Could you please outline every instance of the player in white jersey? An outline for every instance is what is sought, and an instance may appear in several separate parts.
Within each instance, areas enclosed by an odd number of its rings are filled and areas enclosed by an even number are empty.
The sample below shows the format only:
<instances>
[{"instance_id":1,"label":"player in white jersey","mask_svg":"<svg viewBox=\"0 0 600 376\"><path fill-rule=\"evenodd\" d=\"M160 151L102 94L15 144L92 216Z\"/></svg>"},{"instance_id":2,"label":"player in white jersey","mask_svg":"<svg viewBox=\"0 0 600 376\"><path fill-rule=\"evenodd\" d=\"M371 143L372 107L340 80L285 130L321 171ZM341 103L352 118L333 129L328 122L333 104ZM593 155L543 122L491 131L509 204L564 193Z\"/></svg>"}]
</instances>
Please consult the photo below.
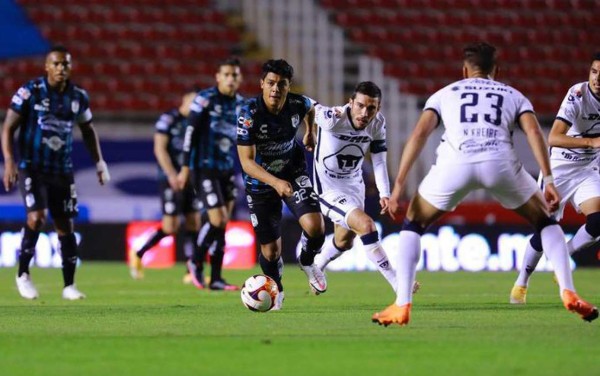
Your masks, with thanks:
<instances>
[{"instance_id":1,"label":"player in white jersey","mask_svg":"<svg viewBox=\"0 0 600 376\"><path fill-rule=\"evenodd\" d=\"M470 191L481 188L486 189L505 207L513 210L528 220L541 235L541 239L548 257L554 266L564 307L579 314L584 320L590 321L598 317L598 309L578 297L575 291L562 229L550 216L550 210L558 208L559 196L553 183L546 143L530 102L516 89L493 80L497 72L495 48L487 43L475 43L464 48L463 80L450 84L430 97L419 120L404 149L388 208L393 218L399 215L401 199L408 173L433 130L442 122L446 130L438 150L438 158L409 204L398 242L400 250L396 264L397 276L396 301L384 310L373 315L372 321L386 326L395 323L401 325L409 324L412 303L412 287L420 254L420 237L428 226L447 212L452 211ZM544 177L546 188L543 195L517 158L511 142L511 134L516 122L522 128Z\"/></svg>"},{"instance_id":2,"label":"player in white jersey","mask_svg":"<svg viewBox=\"0 0 600 376\"><path fill-rule=\"evenodd\" d=\"M600 176L598 166L598 158L600 151L600 53L596 53L592 58L588 81L575 84L570 88L561 105L549 135L550 153L550 160L556 187L562 199L559 208L553 215L558 222L561 218L566 204L570 202L575 209L586 216L586 222L566 245L570 255L600 238ZM539 233L535 233L528 243L519 275L511 291L510 304L525 304L528 282L542 255L542 246Z\"/></svg>"},{"instance_id":3,"label":"player in white jersey","mask_svg":"<svg viewBox=\"0 0 600 376\"><path fill-rule=\"evenodd\" d=\"M381 246L378 233L373 219L364 211L365 191L362 166L366 154L370 151L381 208L381 213L387 213L390 193L389 179L387 170L386 125L384 116L379 112L381 104L381 90L373 82L365 81L357 85L349 101L345 106L332 108L320 105L316 105L317 142L314 154L313 175L315 190L319 196L319 201L322 213L331 219L334 224L334 234L333 241L324 245L320 253L315 258L315 264L323 271L328 263L339 257L343 252L352 248L356 234L360 237L368 258L374 263L393 288L396 284L395 271L392 269L386 254Z\"/></svg>"}]
</instances>

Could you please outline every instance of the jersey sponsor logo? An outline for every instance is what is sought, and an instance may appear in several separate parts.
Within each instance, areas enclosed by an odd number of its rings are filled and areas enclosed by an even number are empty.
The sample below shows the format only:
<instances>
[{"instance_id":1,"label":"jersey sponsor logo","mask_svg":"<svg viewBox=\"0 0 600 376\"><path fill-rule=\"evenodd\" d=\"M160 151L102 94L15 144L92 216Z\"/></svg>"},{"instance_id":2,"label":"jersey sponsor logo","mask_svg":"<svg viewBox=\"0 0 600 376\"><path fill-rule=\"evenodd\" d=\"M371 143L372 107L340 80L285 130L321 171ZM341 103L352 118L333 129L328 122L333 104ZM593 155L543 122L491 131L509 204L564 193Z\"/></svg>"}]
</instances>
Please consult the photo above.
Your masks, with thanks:
<instances>
[{"instance_id":1,"label":"jersey sponsor logo","mask_svg":"<svg viewBox=\"0 0 600 376\"><path fill-rule=\"evenodd\" d=\"M282 143L277 143L273 142L258 146L259 151L261 155L268 156L277 156L285 154L292 150L294 146L295 142L293 139L289 141Z\"/></svg>"},{"instance_id":2,"label":"jersey sponsor logo","mask_svg":"<svg viewBox=\"0 0 600 376\"><path fill-rule=\"evenodd\" d=\"M31 96L31 92L26 88L22 87L17 91L17 95L23 99L23 100L27 100Z\"/></svg>"},{"instance_id":3,"label":"jersey sponsor logo","mask_svg":"<svg viewBox=\"0 0 600 376\"><path fill-rule=\"evenodd\" d=\"M232 144L232 142L227 138L221 138L218 143L219 147L219 148L223 153L227 153L230 151Z\"/></svg>"},{"instance_id":4,"label":"jersey sponsor logo","mask_svg":"<svg viewBox=\"0 0 600 376\"><path fill-rule=\"evenodd\" d=\"M262 124L259 129L260 132L264 134L268 132L268 124Z\"/></svg>"},{"instance_id":5,"label":"jersey sponsor logo","mask_svg":"<svg viewBox=\"0 0 600 376\"><path fill-rule=\"evenodd\" d=\"M23 103L23 99L17 95L14 95L12 98L11 102L17 105L17 106L21 106Z\"/></svg>"},{"instance_id":6,"label":"jersey sponsor logo","mask_svg":"<svg viewBox=\"0 0 600 376\"><path fill-rule=\"evenodd\" d=\"M278 173L282 171L286 164L285 160L278 159L271 162L267 165L265 169L269 172L276 173Z\"/></svg>"},{"instance_id":7,"label":"jersey sponsor logo","mask_svg":"<svg viewBox=\"0 0 600 376\"><path fill-rule=\"evenodd\" d=\"M370 142L371 138L368 136L351 136L339 134L333 134L337 139L348 142L355 143L361 143Z\"/></svg>"},{"instance_id":8,"label":"jersey sponsor logo","mask_svg":"<svg viewBox=\"0 0 600 376\"><path fill-rule=\"evenodd\" d=\"M292 126L295 128L297 128L300 123L300 119L299 114L294 114L291 118Z\"/></svg>"},{"instance_id":9,"label":"jersey sponsor logo","mask_svg":"<svg viewBox=\"0 0 600 376\"><path fill-rule=\"evenodd\" d=\"M297 177L295 181L297 185L301 188L313 187L312 186L311 182L308 176L304 175Z\"/></svg>"},{"instance_id":10,"label":"jersey sponsor logo","mask_svg":"<svg viewBox=\"0 0 600 376\"><path fill-rule=\"evenodd\" d=\"M43 116L38 118L38 124L41 129L44 130L53 132L66 134L67 133L71 133L73 125L71 121L66 121L60 120L51 115L46 115L48 116Z\"/></svg>"},{"instance_id":11,"label":"jersey sponsor logo","mask_svg":"<svg viewBox=\"0 0 600 376\"><path fill-rule=\"evenodd\" d=\"M248 118L240 117L238 120L238 121L244 128L248 128L252 127L253 123L253 119L252 118Z\"/></svg>"},{"instance_id":12,"label":"jersey sponsor logo","mask_svg":"<svg viewBox=\"0 0 600 376\"><path fill-rule=\"evenodd\" d=\"M72 112L76 114L78 113L80 108L80 104L79 101L75 100L71 102L71 108Z\"/></svg>"},{"instance_id":13,"label":"jersey sponsor logo","mask_svg":"<svg viewBox=\"0 0 600 376\"><path fill-rule=\"evenodd\" d=\"M66 142L61 139L61 138L57 136L53 136L49 138L43 137L42 139L42 143L47 145L51 150L56 151L60 150L66 143Z\"/></svg>"}]
</instances>

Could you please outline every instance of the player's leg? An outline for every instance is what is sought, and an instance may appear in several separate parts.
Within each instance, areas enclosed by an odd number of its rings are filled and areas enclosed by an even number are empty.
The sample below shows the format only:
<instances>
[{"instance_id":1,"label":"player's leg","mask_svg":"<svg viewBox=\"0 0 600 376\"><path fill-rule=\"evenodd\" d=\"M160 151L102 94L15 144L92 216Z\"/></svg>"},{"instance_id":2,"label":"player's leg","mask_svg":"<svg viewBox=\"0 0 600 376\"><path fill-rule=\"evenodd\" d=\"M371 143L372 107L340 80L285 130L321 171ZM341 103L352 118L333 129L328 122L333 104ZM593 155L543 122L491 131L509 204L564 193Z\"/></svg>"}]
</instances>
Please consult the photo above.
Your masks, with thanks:
<instances>
[{"instance_id":1,"label":"player's leg","mask_svg":"<svg viewBox=\"0 0 600 376\"><path fill-rule=\"evenodd\" d=\"M397 286L396 273L392 267L386 254L381 244L377 230L374 222L361 208L357 208L348 213L346 221L349 226L360 238L367 256L372 263L375 264L378 270L384 277L395 291Z\"/></svg>"},{"instance_id":2,"label":"player's leg","mask_svg":"<svg viewBox=\"0 0 600 376\"><path fill-rule=\"evenodd\" d=\"M74 229L73 218L77 216L78 212L77 205L77 197L75 189L74 180L72 175L52 177L52 182L48 187L48 204L50 215L52 216L60 245L62 260L62 270L64 285L62 297L68 300L76 300L85 298L85 294L79 291L75 284L75 275L78 257L78 252L76 239Z\"/></svg>"},{"instance_id":3,"label":"player's leg","mask_svg":"<svg viewBox=\"0 0 600 376\"><path fill-rule=\"evenodd\" d=\"M419 186L418 192L410 202L398 241L400 247L396 261L396 278L397 282L395 302L384 310L373 315L372 321L386 326L395 323L401 325L405 325L409 323L412 304L413 287L415 282L417 264L420 258L421 249L420 238L426 228L446 213L453 210L471 190L479 187L476 178L474 164L465 164L463 165L434 165Z\"/></svg>"},{"instance_id":4,"label":"player's leg","mask_svg":"<svg viewBox=\"0 0 600 376\"><path fill-rule=\"evenodd\" d=\"M212 252L210 256L211 268L211 281L209 287L213 290L225 290L232 291L239 290L239 286L227 282L222 276L222 271L225 248L225 236L226 226L231 217L235 203L235 199L237 195L237 189L235 183L234 175L232 174L226 178L219 179L217 188L221 193L223 202L225 203L221 212L219 220L219 225L222 230L214 240L214 245L211 249ZM209 221L210 219L210 211L209 213Z\"/></svg>"},{"instance_id":5,"label":"player's leg","mask_svg":"<svg viewBox=\"0 0 600 376\"><path fill-rule=\"evenodd\" d=\"M22 235L21 248L19 254L19 266L16 278L16 282L20 295L26 299L34 299L39 296L38 292L31 279L30 266L31 261L35 255L35 249L40 232L46 222L47 214L47 192L46 185L40 174L31 173L25 170L19 170L19 188L24 201L27 214L26 222L22 230Z\"/></svg>"},{"instance_id":6,"label":"player's leg","mask_svg":"<svg viewBox=\"0 0 600 376\"><path fill-rule=\"evenodd\" d=\"M272 278L276 283L280 292L274 308L275 310L281 309L284 295L284 287L282 283L283 273L283 261L281 257L281 239L280 226L282 215L282 202L280 197L275 192L268 194L257 195L251 194L247 194L247 200L252 224L258 241L260 245L259 264L264 274Z\"/></svg>"},{"instance_id":7,"label":"player's leg","mask_svg":"<svg viewBox=\"0 0 600 376\"><path fill-rule=\"evenodd\" d=\"M321 252L315 256L315 263L323 272L328 264L341 256L345 252L351 249L353 246L356 233L341 226L334 223L334 233L331 242L325 241L321 249Z\"/></svg>"},{"instance_id":8,"label":"player's leg","mask_svg":"<svg viewBox=\"0 0 600 376\"><path fill-rule=\"evenodd\" d=\"M186 260L186 266L185 273L183 279L183 284L193 284L192 277L187 267L187 262L192 258L194 250L195 250L201 222L200 214L198 210L196 209L191 211L185 212L184 226L183 245L183 249Z\"/></svg>"},{"instance_id":9,"label":"player's leg","mask_svg":"<svg viewBox=\"0 0 600 376\"><path fill-rule=\"evenodd\" d=\"M398 242L401 248L398 253L396 265L396 277L397 281L395 302L384 310L373 315L372 321L386 326L395 323L401 325L406 325L410 320L410 313L412 306L413 287L415 282L417 264L420 258L421 247L420 242L420 238L426 228L446 213L432 205L418 193L414 196L409 205L404 223L400 232Z\"/></svg>"},{"instance_id":10,"label":"player's leg","mask_svg":"<svg viewBox=\"0 0 600 376\"><path fill-rule=\"evenodd\" d=\"M509 303L514 304L525 304L526 302L527 291L529 280L543 254L543 250L540 233L535 232L527 243L522 264L516 281L511 291Z\"/></svg>"},{"instance_id":11,"label":"player's leg","mask_svg":"<svg viewBox=\"0 0 600 376\"><path fill-rule=\"evenodd\" d=\"M526 203L514 210L528 220L540 234L543 249L546 255L554 267L556 277L559 285L560 295L564 305L568 310L579 314L584 320L589 321L593 320L598 317L598 309L582 299L576 294L571 272L568 253L564 239L564 234L560 226L549 215L543 198L541 192L537 191Z\"/></svg>"},{"instance_id":12,"label":"player's leg","mask_svg":"<svg viewBox=\"0 0 600 376\"><path fill-rule=\"evenodd\" d=\"M580 227L576 233L567 244L568 252L572 254L587 246L588 246L599 240L600 236L600 191L598 195L588 199L579 204L579 208L586 217L586 221L584 225Z\"/></svg>"}]
</instances>

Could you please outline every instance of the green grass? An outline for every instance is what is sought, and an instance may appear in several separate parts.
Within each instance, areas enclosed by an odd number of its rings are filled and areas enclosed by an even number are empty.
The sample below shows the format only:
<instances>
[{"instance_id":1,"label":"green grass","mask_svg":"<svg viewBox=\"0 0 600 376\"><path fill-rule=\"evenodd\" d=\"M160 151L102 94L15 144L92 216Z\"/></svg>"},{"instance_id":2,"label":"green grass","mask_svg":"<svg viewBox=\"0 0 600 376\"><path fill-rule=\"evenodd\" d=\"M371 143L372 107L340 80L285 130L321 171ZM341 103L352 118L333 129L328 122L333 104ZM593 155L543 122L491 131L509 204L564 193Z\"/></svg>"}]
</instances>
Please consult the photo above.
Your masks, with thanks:
<instances>
[{"instance_id":1,"label":"green grass","mask_svg":"<svg viewBox=\"0 0 600 376\"><path fill-rule=\"evenodd\" d=\"M394 295L377 273L329 273L329 292L319 297L309 295L305 277L297 267L288 264L285 271L286 300L282 312L252 313L242 306L238 293L200 291L181 284L183 265L167 270L148 270L143 281L132 281L124 264L87 262L78 271L78 286L89 296L85 301L67 302L60 298L61 270L32 269L41 297L35 301L25 301L19 297L14 284L15 269L0 269L0 375L11 375L373 375L543 375L600 374L600 320L589 325L563 309L550 273L539 273L533 277L527 306L510 306L506 301L516 273L418 273L423 289L415 296L411 324L407 327L380 327L370 322L370 316L393 301ZM600 304L600 270L576 270L575 277L578 290L584 298ZM232 282L240 283L256 271L226 271L225 276Z\"/></svg>"}]
</instances>

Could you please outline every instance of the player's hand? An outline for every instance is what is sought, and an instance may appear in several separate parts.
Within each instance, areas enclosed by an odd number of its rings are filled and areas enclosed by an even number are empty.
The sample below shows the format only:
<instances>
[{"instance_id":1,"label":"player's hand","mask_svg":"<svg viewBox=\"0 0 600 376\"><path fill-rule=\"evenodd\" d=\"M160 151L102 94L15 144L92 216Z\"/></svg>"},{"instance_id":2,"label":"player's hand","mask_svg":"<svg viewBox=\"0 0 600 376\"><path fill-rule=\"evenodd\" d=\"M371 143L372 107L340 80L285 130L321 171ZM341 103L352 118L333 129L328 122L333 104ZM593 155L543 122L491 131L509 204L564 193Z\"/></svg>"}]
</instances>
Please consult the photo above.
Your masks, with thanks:
<instances>
[{"instance_id":1,"label":"player's hand","mask_svg":"<svg viewBox=\"0 0 600 376\"><path fill-rule=\"evenodd\" d=\"M187 184L188 183L189 175L189 168L184 168L180 169L182 170L176 175L176 183L175 181L176 188L172 189L179 190L183 190ZM169 183L171 186L171 181L169 177Z\"/></svg>"},{"instance_id":2,"label":"player's hand","mask_svg":"<svg viewBox=\"0 0 600 376\"><path fill-rule=\"evenodd\" d=\"M545 184L543 193L547 204L550 211L550 212L554 212L558 209L560 202L560 196L554 184L555 183Z\"/></svg>"},{"instance_id":3,"label":"player's hand","mask_svg":"<svg viewBox=\"0 0 600 376\"><path fill-rule=\"evenodd\" d=\"M404 210L404 206L401 199L402 193L402 189L401 185L396 184L395 185L388 203L388 212L390 216L393 220L398 220Z\"/></svg>"},{"instance_id":4,"label":"player's hand","mask_svg":"<svg viewBox=\"0 0 600 376\"><path fill-rule=\"evenodd\" d=\"M380 215L384 215L388 213L389 209L389 198L387 197L382 197L379 202L381 207Z\"/></svg>"},{"instance_id":5,"label":"player's hand","mask_svg":"<svg viewBox=\"0 0 600 376\"><path fill-rule=\"evenodd\" d=\"M311 132L306 132L304 135L303 139L303 143L307 151L312 152L314 151L315 144L316 144L313 133Z\"/></svg>"},{"instance_id":6,"label":"player's hand","mask_svg":"<svg viewBox=\"0 0 600 376\"><path fill-rule=\"evenodd\" d=\"M284 180L278 180L274 185L273 187L277 192L279 196L284 197L291 197L293 194L293 190L292 185L288 182Z\"/></svg>"},{"instance_id":7,"label":"player's hand","mask_svg":"<svg viewBox=\"0 0 600 376\"><path fill-rule=\"evenodd\" d=\"M179 183L178 174L171 174L167 176L167 180L170 187L173 191L178 191L181 189L179 185Z\"/></svg>"},{"instance_id":8,"label":"player's hand","mask_svg":"<svg viewBox=\"0 0 600 376\"><path fill-rule=\"evenodd\" d=\"M98 180L100 185L103 185L110 181L111 178L109 173L107 164L104 160L100 160L100 161L96 163L97 172Z\"/></svg>"},{"instance_id":9,"label":"player's hand","mask_svg":"<svg viewBox=\"0 0 600 376\"><path fill-rule=\"evenodd\" d=\"M9 192L16 184L18 177L18 171L14 162L15 161L5 161L4 168L3 184L6 192Z\"/></svg>"}]
</instances>

